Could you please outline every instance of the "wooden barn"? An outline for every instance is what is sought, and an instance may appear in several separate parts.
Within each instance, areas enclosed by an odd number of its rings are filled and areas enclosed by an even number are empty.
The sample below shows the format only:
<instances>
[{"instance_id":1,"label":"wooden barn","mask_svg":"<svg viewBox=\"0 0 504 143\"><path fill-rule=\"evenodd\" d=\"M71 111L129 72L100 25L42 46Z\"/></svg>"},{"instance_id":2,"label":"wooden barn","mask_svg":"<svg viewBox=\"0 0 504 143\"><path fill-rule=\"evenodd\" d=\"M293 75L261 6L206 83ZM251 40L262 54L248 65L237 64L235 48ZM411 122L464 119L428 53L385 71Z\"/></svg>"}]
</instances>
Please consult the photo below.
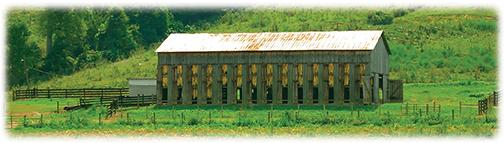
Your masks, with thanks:
<instances>
[{"instance_id":1,"label":"wooden barn","mask_svg":"<svg viewBox=\"0 0 504 143\"><path fill-rule=\"evenodd\" d=\"M157 78L157 86L158 104L169 105L208 104L331 104L337 105L354 104L377 104L387 102L402 102L402 82L398 80L389 80L389 59L390 51L383 31L330 31L328 32L275 32L253 33L206 33L184 34L171 34L156 51L158 55Z\"/></svg>"}]
</instances>

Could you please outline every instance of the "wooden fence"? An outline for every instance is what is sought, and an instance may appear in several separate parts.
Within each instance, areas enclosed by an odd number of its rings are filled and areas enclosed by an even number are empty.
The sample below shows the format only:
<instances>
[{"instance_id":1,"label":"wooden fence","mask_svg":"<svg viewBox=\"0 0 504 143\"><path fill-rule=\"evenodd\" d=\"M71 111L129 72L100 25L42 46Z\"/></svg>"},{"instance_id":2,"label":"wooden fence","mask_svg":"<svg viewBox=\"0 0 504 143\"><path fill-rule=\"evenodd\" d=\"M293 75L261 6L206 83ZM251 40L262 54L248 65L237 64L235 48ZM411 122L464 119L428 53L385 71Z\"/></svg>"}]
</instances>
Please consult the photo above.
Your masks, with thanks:
<instances>
[{"instance_id":1,"label":"wooden fence","mask_svg":"<svg viewBox=\"0 0 504 143\"><path fill-rule=\"evenodd\" d=\"M500 91L494 91L493 93L489 95L484 99L478 100L478 114L481 115L486 114L488 112L489 106L497 106L498 104L498 97L500 93Z\"/></svg>"},{"instance_id":2,"label":"wooden fence","mask_svg":"<svg viewBox=\"0 0 504 143\"><path fill-rule=\"evenodd\" d=\"M119 96L129 95L129 89L127 88L92 88L70 89L49 89L51 88L44 89L32 88L34 89L15 90L12 96L12 100L14 101L18 99L22 99L43 98L72 98L93 97L117 96Z\"/></svg>"}]
</instances>

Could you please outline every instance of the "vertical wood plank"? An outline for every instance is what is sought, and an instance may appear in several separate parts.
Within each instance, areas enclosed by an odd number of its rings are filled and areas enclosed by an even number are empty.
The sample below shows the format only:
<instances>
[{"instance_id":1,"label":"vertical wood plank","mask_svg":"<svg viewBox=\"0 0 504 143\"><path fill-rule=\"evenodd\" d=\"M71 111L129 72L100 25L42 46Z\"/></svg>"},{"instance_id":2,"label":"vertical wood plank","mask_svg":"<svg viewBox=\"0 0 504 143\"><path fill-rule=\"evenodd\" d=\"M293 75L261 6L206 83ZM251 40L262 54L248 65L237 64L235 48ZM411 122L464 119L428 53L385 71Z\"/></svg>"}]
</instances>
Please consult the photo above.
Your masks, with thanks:
<instances>
[{"instance_id":1,"label":"vertical wood plank","mask_svg":"<svg viewBox=\"0 0 504 143\"><path fill-rule=\"evenodd\" d=\"M177 87L175 83L175 71L176 65L168 65L167 82L167 84L168 104L173 105L177 103L177 97L178 93L177 92L176 93Z\"/></svg>"},{"instance_id":2,"label":"vertical wood plank","mask_svg":"<svg viewBox=\"0 0 504 143\"><path fill-rule=\"evenodd\" d=\"M266 104L266 97L267 99L265 92L265 83L266 75L264 71L264 69L265 69L263 64L256 64L257 70L257 84L256 82L257 90L257 103L260 104Z\"/></svg>"},{"instance_id":3,"label":"vertical wood plank","mask_svg":"<svg viewBox=\"0 0 504 143\"><path fill-rule=\"evenodd\" d=\"M236 104L236 65L234 64L228 64L227 67L227 80L228 78L227 85L227 97L228 99L227 104Z\"/></svg>"},{"instance_id":4,"label":"vertical wood plank","mask_svg":"<svg viewBox=\"0 0 504 143\"><path fill-rule=\"evenodd\" d=\"M222 89L221 72L221 65L219 64L213 64L212 67L212 85L211 83L212 91L212 104L217 105L223 104L222 103Z\"/></svg>"},{"instance_id":5,"label":"vertical wood plank","mask_svg":"<svg viewBox=\"0 0 504 143\"><path fill-rule=\"evenodd\" d=\"M303 64L303 97L303 104L311 104L313 103L312 99L313 95L313 91L312 78L313 80L312 65L310 64Z\"/></svg>"},{"instance_id":6,"label":"vertical wood plank","mask_svg":"<svg viewBox=\"0 0 504 143\"><path fill-rule=\"evenodd\" d=\"M390 98L388 94L388 78L386 74L384 74L382 79L382 83L383 87L382 88L382 92L384 99L385 103L388 103L390 100Z\"/></svg>"},{"instance_id":7,"label":"vertical wood plank","mask_svg":"<svg viewBox=\"0 0 504 143\"><path fill-rule=\"evenodd\" d=\"M356 94L356 90L355 90L357 86L356 84L356 80L355 76L356 74L355 65L354 63L350 63L349 74L350 74L349 77L350 77L349 82L349 90L350 92L349 97L350 95L350 100L351 104L356 104L357 102L358 94Z\"/></svg>"},{"instance_id":8,"label":"vertical wood plank","mask_svg":"<svg viewBox=\"0 0 504 143\"><path fill-rule=\"evenodd\" d=\"M182 101L184 105L187 105L192 104L192 96L191 73L192 73L191 69L191 65L184 64L183 66L182 64L182 71L183 69L182 76L182 91L183 89L182 98L183 99Z\"/></svg>"},{"instance_id":9,"label":"vertical wood plank","mask_svg":"<svg viewBox=\"0 0 504 143\"><path fill-rule=\"evenodd\" d=\"M373 85L373 102L376 104L380 103L379 97L378 93L379 95L379 77L378 73L374 73L373 76L374 74Z\"/></svg>"},{"instance_id":10,"label":"vertical wood plank","mask_svg":"<svg viewBox=\"0 0 504 143\"><path fill-rule=\"evenodd\" d=\"M273 104L281 104L281 95L279 91L281 86L280 84L280 80L279 76L280 72L279 68L279 64L272 64L273 72L272 90Z\"/></svg>"},{"instance_id":11,"label":"vertical wood plank","mask_svg":"<svg viewBox=\"0 0 504 143\"><path fill-rule=\"evenodd\" d=\"M318 87L319 93L319 103L322 104L328 104L328 69L327 64L319 64L319 73L318 71L319 79L319 89Z\"/></svg>"},{"instance_id":12,"label":"vertical wood plank","mask_svg":"<svg viewBox=\"0 0 504 143\"><path fill-rule=\"evenodd\" d=\"M198 98L197 103L200 105L204 105L207 103L206 88L206 73L207 69L205 68L208 66L201 64L197 66L198 70L197 75L198 84L197 82Z\"/></svg>"},{"instance_id":13,"label":"vertical wood plank","mask_svg":"<svg viewBox=\"0 0 504 143\"><path fill-rule=\"evenodd\" d=\"M248 64L242 64L242 95L242 104L251 104L251 78L250 65Z\"/></svg>"},{"instance_id":14,"label":"vertical wood plank","mask_svg":"<svg viewBox=\"0 0 504 143\"><path fill-rule=\"evenodd\" d=\"M297 85L295 85L295 81L296 75L295 71L296 68L294 67L295 65L291 63L292 64L288 64L288 72L287 76L288 80L288 104L297 104Z\"/></svg>"},{"instance_id":15,"label":"vertical wood plank","mask_svg":"<svg viewBox=\"0 0 504 143\"><path fill-rule=\"evenodd\" d=\"M343 65L341 65L336 63L334 65L334 86L333 91L334 89L334 95L335 101L334 103L338 105L343 105L344 103L343 85L341 79L341 78L343 75L342 70L343 72L343 69L339 67Z\"/></svg>"}]
</instances>

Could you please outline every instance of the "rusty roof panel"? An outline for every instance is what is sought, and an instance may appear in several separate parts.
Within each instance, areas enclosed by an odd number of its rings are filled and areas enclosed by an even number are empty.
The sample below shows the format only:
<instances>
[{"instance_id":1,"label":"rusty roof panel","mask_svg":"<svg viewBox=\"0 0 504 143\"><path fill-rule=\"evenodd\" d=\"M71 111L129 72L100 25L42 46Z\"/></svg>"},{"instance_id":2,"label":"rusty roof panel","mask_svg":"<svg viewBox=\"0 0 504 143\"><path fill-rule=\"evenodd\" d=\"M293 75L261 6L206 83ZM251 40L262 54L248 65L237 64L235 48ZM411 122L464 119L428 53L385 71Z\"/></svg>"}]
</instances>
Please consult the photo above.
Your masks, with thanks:
<instances>
[{"instance_id":1,"label":"rusty roof panel","mask_svg":"<svg viewBox=\"0 0 504 143\"><path fill-rule=\"evenodd\" d=\"M157 52L209 52L232 51L285 51L308 50L373 50L382 34L384 31L331 31L329 32L282 32L272 33L268 32L262 33L207 33L185 34L182 33L172 34L166 39L156 51Z\"/></svg>"}]
</instances>

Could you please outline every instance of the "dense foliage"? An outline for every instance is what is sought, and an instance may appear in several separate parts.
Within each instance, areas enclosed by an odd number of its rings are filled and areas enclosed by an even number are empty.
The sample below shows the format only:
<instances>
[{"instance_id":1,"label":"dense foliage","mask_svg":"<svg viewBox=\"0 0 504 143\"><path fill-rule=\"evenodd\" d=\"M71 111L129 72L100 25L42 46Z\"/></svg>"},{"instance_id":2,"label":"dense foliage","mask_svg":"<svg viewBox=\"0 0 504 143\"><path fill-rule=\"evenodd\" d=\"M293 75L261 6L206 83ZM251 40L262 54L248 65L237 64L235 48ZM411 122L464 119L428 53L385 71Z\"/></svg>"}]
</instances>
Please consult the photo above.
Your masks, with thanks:
<instances>
[{"instance_id":1,"label":"dense foliage","mask_svg":"<svg viewBox=\"0 0 504 143\"><path fill-rule=\"evenodd\" d=\"M46 9L15 9L10 11L8 15L9 63L8 75L9 81L9 86L26 85L27 80L33 83L46 80L63 75L68 75L86 68L91 68L104 63L114 62L128 58L135 51L143 48L152 47L152 44L159 43L171 33L176 32L187 32L196 29L194 25L202 25L202 23L207 23L213 20L221 14L217 11L209 14L203 14L209 17L207 21L204 17L197 17L203 19L203 22L191 22L197 15L186 14L191 11L181 11L177 13L182 16L176 18L169 10L164 8L138 9L109 8L105 9L91 8L74 8L62 9L48 8ZM28 73L29 77L28 79L23 78L25 69ZM27 62L26 67L21 63L21 59ZM181 21L185 21L183 25Z\"/></svg>"}]
</instances>

